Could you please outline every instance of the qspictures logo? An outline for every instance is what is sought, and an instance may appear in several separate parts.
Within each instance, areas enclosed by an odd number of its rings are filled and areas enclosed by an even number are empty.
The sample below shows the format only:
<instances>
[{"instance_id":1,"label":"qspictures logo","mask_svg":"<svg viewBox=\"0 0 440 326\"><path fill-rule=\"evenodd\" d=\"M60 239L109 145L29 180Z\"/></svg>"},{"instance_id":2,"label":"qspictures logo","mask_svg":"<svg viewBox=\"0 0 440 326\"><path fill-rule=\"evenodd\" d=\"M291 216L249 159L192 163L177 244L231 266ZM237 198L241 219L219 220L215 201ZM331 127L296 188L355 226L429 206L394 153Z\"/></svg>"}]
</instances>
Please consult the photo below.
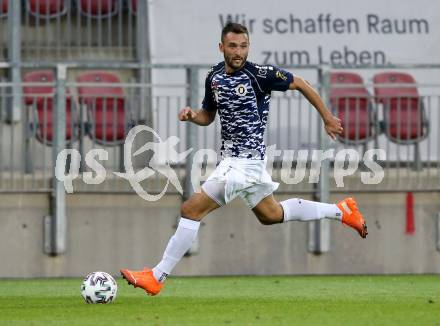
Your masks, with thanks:
<instances>
[{"instance_id":1,"label":"qspictures logo","mask_svg":"<svg viewBox=\"0 0 440 326\"><path fill-rule=\"evenodd\" d=\"M217 162L217 153L211 149L200 149L196 151L192 148L179 153L176 148L180 141L179 137L171 136L164 141L154 129L144 125L137 125L130 130L125 140L124 147L124 172L111 172L116 176L127 181L135 192L143 199L147 201L156 201L163 197L170 184L182 195L183 189L176 172L172 166L181 163L192 164L191 168L190 179L194 192L200 192L200 181L206 180L207 174L202 167L204 161ZM309 170L307 183L318 183L322 164L326 160L333 160L333 177L337 187L344 187L344 178L355 174L362 164L363 168L360 174L360 182L364 184L380 184L384 178L384 170L378 162L386 159L386 152L381 149L369 149L362 156L356 151L352 149L342 149L338 151L334 149L322 150L278 150L275 145L269 145L266 150L266 158L267 162L273 162L274 157L281 157L281 182L288 184L298 184L304 181ZM74 193L73 180L80 177L81 154L75 149L64 149L57 156L55 171L56 179L63 183L66 193ZM81 174L83 182L89 185L97 185L106 181L107 171L100 162L109 160L109 153L104 149L92 149L86 153L84 160L89 170ZM158 175L166 180L163 188L158 194L151 194L142 186L142 182ZM136 171L133 163L133 159L148 151L152 153L151 158L147 164ZM152 139L133 152L134 142L140 133L149 135L148 139ZM188 162L187 157L193 152L193 162ZM258 177L253 176L249 182L259 182ZM273 167L269 164L267 170L271 176ZM66 167L70 155L70 166ZM234 144L223 144L227 147ZM295 160L295 168L292 167Z\"/></svg>"}]
</instances>

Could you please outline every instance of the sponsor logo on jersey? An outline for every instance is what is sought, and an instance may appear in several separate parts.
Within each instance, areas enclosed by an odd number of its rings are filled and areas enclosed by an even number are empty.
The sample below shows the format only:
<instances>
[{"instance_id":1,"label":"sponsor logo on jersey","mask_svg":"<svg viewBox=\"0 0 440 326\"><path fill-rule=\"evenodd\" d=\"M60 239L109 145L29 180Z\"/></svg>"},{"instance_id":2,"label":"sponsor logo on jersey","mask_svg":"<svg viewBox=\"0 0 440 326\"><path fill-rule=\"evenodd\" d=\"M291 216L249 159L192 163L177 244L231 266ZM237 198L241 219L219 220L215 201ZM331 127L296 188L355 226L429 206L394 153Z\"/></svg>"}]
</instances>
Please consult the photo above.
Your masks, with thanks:
<instances>
[{"instance_id":1,"label":"sponsor logo on jersey","mask_svg":"<svg viewBox=\"0 0 440 326\"><path fill-rule=\"evenodd\" d=\"M276 73L276 77L282 79L284 81L288 80L287 79L287 76L282 72L281 71L277 71Z\"/></svg>"},{"instance_id":2,"label":"sponsor logo on jersey","mask_svg":"<svg viewBox=\"0 0 440 326\"><path fill-rule=\"evenodd\" d=\"M260 67L258 70L257 76L262 78L266 78L267 74L268 71L266 67Z\"/></svg>"}]
</instances>

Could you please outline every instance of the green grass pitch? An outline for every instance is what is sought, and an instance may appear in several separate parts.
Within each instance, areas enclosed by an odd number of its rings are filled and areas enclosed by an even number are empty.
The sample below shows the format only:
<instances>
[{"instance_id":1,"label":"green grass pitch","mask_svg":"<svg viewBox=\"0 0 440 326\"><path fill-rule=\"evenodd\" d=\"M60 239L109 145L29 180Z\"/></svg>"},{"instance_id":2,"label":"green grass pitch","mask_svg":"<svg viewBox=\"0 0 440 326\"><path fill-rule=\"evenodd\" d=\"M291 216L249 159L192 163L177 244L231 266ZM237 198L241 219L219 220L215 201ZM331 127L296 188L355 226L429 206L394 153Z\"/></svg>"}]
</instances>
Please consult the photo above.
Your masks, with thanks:
<instances>
[{"instance_id":1,"label":"green grass pitch","mask_svg":"<svg viewBox=\"0 0 440 326\"><path fill-rule=\"evenodd\" d=\"M425 325L440 326L440 276L427 275L425 276L289 276L257 277L208 277L174 278L169 279L161 294L155 297L146 296L142 290L129 287L124 280L118 279L118 294L114 303L106 305L86 305L80 295L81 279L5 280L0 280L0 325L192 325L368 325Z\"/></svg>"}]
</instances>

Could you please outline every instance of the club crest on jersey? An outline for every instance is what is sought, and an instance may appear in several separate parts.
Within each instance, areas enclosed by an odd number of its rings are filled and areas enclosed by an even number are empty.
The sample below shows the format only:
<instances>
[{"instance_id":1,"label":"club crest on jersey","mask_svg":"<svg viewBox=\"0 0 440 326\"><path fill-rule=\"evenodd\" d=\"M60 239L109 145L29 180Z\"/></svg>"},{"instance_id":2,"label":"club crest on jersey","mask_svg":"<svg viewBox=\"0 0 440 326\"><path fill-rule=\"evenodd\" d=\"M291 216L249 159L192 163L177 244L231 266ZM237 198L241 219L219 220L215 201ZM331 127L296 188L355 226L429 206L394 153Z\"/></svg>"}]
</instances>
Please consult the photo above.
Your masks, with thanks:
<instances>
[{"instance_id":1,"label":"club crest on jersey","mask_svg":"<svg viewBox=\"0 0 440 326\"><path fill-rule=\"evenodd\" d=\"M247 89L245 85L241 84L239 84L235 89L237 95L240 96L245 96L247 93Z\"/></svg>"}]
</instances>

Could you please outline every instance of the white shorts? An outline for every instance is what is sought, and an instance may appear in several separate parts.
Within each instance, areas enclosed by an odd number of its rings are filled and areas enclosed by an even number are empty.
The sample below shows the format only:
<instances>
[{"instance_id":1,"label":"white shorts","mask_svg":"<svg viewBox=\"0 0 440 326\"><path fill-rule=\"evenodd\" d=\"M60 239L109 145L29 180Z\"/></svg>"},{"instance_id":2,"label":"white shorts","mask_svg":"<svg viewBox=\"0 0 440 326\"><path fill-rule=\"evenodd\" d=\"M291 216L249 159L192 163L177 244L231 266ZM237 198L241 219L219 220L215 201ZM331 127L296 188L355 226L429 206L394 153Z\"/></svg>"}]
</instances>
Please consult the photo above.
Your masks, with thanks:
<instances>
[{"instance_id":1,"label":"white shorts","mask_svg":"<svg viewBox=\"0 0 440 326\"><path fill-rule=\"evenodd\" d=\"M254 208L260 201L272 193L278 188L279 184L273 181L266 169L266 160L254 160L250 159L229 157L222 160L213 172L202 186L203 191L221 206L227 204L238 196L242 198L250 208Z\"/></svg>"}]
</instances>

